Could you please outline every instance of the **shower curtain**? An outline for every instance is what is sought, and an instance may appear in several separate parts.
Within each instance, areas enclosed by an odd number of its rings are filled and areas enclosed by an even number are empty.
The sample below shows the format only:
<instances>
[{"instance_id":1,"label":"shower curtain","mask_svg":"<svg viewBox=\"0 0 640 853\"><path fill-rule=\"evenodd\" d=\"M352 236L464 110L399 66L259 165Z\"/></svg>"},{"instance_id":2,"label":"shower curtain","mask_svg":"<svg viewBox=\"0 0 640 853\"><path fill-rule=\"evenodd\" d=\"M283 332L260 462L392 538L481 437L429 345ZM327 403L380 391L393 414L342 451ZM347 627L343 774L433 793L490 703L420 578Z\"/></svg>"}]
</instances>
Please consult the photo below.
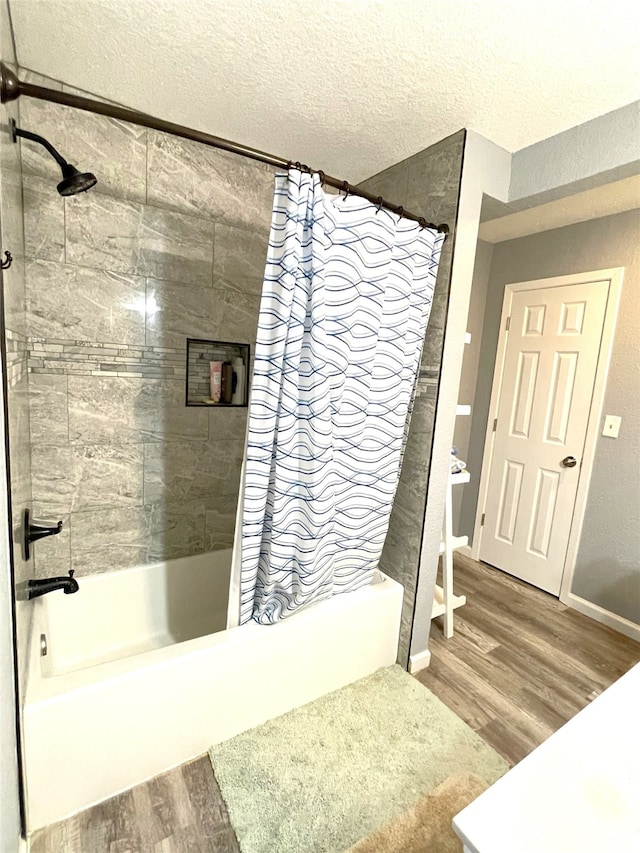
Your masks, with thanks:
<instances>
[{"instance_id":1,"label":"shower curtain","mask_svg":"<svg viewBox=\"0 0 640 853\"><path fill-rule=\"evenodd\" d=\"M319 177L293 169L277 176L271 234L260 310L250 406L241 525L240 622L273 623L304 606L370 584L381 555L397 485L407 416L419 364L443 236L352 195L346 198L324 194Z\"/></svg>"}]
</instances>

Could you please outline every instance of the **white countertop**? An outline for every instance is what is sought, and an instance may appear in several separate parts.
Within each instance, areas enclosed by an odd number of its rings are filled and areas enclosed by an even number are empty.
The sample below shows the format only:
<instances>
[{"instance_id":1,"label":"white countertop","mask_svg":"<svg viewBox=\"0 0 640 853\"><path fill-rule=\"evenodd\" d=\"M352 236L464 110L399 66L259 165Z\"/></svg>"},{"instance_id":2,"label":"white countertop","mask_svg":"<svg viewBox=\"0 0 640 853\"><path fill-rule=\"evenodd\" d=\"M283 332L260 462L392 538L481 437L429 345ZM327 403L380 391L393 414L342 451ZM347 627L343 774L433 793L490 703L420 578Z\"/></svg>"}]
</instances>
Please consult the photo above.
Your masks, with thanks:
<instances>
[{"instance_id":1,"label":"white countertop","mask_svg":"<svg viewBox=\"0 0 640 853\"><path fill-rule=\"evenodd\" d=\"M628 672L455 817L452 824L470 853L640 853L640 663Z\"/></svg>"}]
</instances>

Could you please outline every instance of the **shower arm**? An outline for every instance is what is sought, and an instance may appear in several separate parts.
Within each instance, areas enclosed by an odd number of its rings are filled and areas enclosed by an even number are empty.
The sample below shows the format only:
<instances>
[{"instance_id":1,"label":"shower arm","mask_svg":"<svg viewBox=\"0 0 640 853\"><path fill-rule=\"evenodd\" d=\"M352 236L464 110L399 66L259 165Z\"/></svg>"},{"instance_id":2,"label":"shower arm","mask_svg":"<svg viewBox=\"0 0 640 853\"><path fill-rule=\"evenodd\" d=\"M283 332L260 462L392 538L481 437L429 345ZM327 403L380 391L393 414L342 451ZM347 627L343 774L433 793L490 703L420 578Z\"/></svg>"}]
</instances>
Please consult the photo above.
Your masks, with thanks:
<instances>
[{"instance_id":1,"label":"shower arm","mask_svg":"<svg viewBox=\"0 0 640 853\"><path fill-rule=\"evenodd\" d=\"M58 152L51 143L43 137L37 134L22 129L17 127L14 120L12 118L10 123L13 140L15 143L19 137L38 143L44 147L56 161L63 170L69 163Z\"/></svg>"},{"instance_id":2,"label":"shower arm","mask_svg":"<svg viewBox=\"0 0 640 853\"><path fill-rule=\"evenodd\" d=\"M449 234L449 226L445 224L437 225L427 222L424 217L405 211L402 206L392 204L379 196L375 196L359 188L300 163L287 160L265 152L188 127L159 119L148 114L66 92L54 90L23 81L4 63L0 63L0 102L5 103L16 99L23 95L110 117L174 135L287 170L294 167L306 172L318 172L323 184L355 196L361 197L406 219L417 222L424 228L432 229L444 234ZM51 146L46 146L54 156L53 151ZM39 136L35 141L44 142Z\"/></svg>"}]
</instances>

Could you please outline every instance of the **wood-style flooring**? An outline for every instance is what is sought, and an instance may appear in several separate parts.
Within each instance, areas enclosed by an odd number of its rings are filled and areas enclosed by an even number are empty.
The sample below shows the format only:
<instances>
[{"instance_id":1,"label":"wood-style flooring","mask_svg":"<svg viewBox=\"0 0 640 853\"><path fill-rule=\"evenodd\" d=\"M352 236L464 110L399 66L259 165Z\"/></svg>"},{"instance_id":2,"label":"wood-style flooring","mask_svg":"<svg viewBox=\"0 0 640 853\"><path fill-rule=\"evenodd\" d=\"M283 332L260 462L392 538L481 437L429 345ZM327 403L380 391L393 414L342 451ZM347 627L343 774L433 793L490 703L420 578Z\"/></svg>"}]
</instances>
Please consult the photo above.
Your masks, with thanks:
<instances>
[{"instance_id":1,"label":"wood-style flooring","mask_svg":"<svg viewBox=\"0 0 640 853\"><path fill-rule=\"evenodd\" d=\"M456 612L454 637L446 641L435 623L430 643L432 658L430 667L417 677L512 764L516 763L640 659L640 645L574 611L568 609L552 597L498 571L458 555L455 564L455 592L467 594L467 604ZM206 755L57 824L34 833L29 853L239 853L239 847Z\"/></svg>"},{"instance_id":2,"label":"wood-style flooring","mask_svg":"<svg viewBox=\"0 0 640 853\"><path fill-rule=\"evenodd\" d=\"M66 820L37 831L30 839L30 853L241 853L207 755L197 759L148 781Z\"/></svg>"},{"instance_id":3,"label":"wood-style flooring","mask_svg":"<svg viewBox=\"0 0 640 853\"><path fill-rule=\"evenodd\" d=\"M434 620L430 638L431 662L429 668L418 674L418 679L473 728L512 765L519 761L640 660L640 644L560 603L558 599L496 569L457 554L454 561L454 592L467 595L467 604L455 612L453 638L443 639L440 620Z\"/></svg>"}]
</instances>

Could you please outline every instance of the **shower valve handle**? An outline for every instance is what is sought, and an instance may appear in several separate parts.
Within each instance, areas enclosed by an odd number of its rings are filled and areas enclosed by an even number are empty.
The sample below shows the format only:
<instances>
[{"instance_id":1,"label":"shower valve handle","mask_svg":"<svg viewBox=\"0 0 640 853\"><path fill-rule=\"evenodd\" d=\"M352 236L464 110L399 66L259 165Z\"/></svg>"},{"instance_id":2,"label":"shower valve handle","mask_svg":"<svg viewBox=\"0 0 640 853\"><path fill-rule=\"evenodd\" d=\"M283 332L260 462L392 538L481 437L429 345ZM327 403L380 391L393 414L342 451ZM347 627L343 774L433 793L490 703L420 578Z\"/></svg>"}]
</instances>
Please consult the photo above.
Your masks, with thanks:
<instances>
[{"instance_id":1,"label":"shower valve handle","mask_svg":"<svg viewBox=\"0 0 640 853\"><path fill-rule=\"evenodd\" d=\"M30 559L31 543L50 536L57 535L62 531L64 521L60 520L53 526L47 526L34 524L31 522L29 509L24 510L23 533L24 555L25 561Z\"/></svg>"}]
</instances>

